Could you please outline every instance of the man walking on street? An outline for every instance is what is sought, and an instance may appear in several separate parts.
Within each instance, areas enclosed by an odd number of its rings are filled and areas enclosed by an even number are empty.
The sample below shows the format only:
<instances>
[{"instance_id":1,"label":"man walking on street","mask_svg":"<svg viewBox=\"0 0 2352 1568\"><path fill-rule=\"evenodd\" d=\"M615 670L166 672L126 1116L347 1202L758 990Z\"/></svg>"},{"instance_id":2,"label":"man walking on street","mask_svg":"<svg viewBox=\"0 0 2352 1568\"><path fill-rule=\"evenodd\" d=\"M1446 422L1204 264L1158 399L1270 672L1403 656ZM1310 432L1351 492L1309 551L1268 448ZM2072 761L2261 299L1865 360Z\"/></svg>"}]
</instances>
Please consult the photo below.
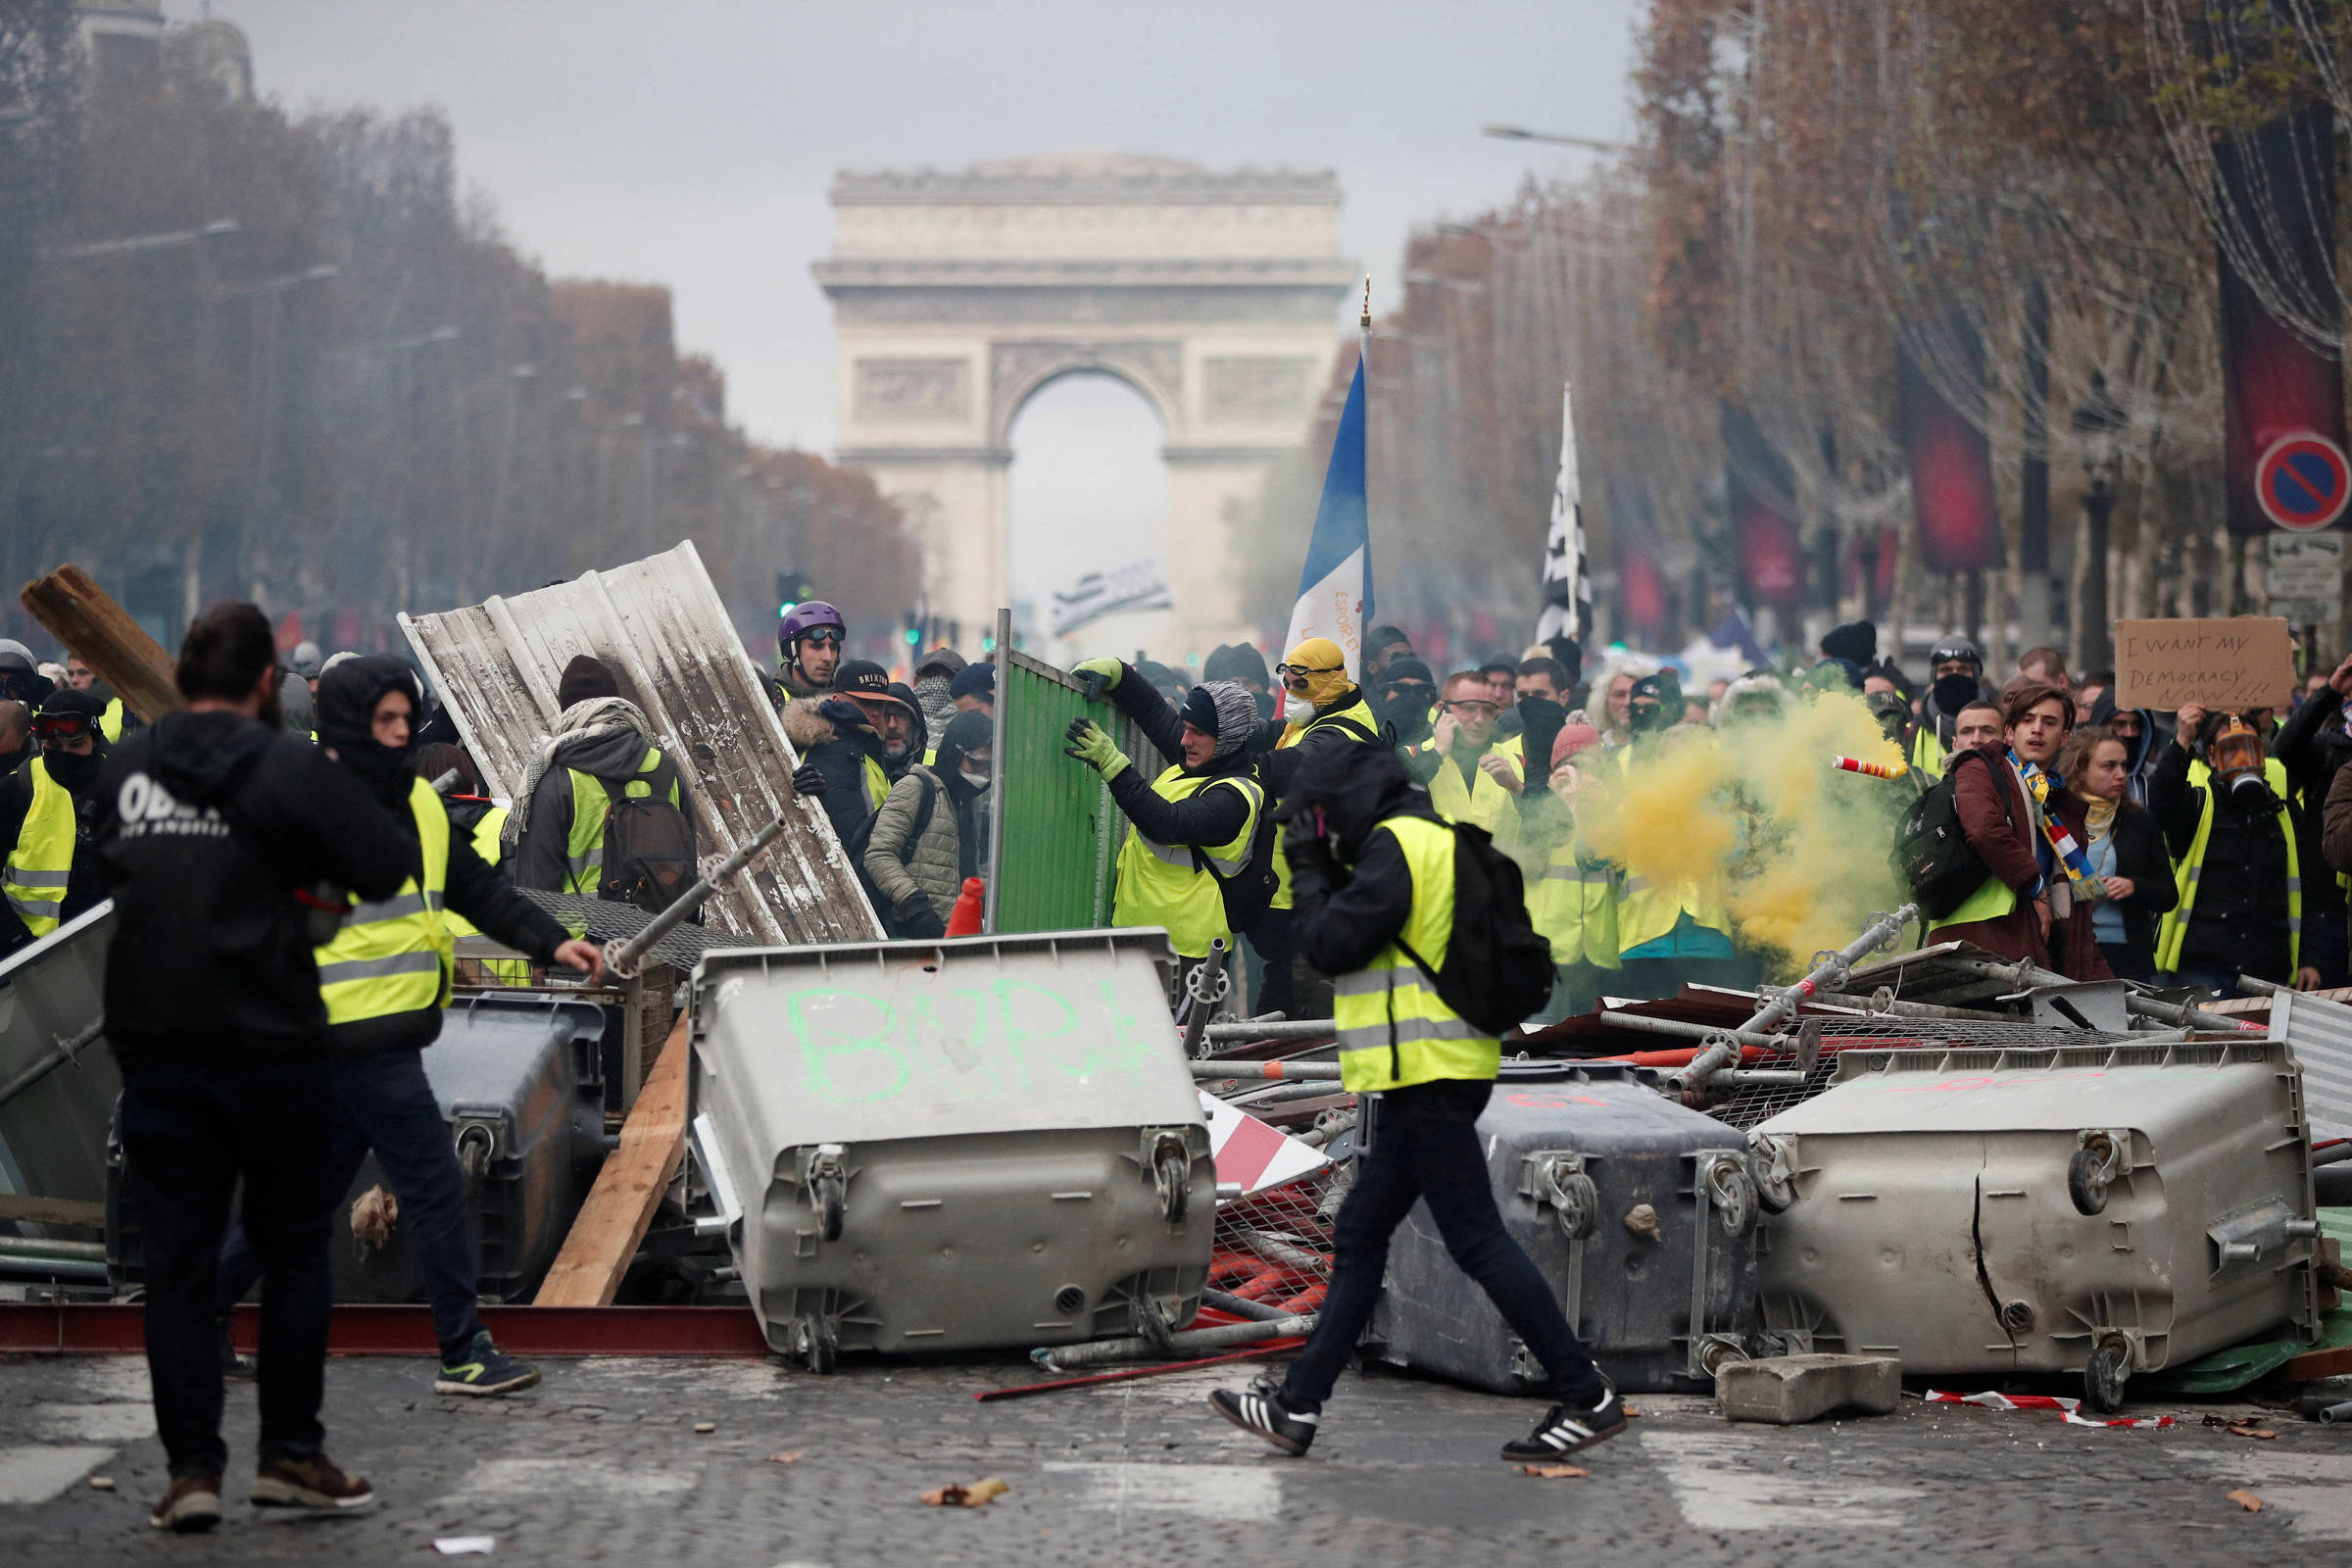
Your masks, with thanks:
<instances>
[{"instance_id":1,"label":"man walking on street","mask_svg":"<svg viewBox=\"0 0 2352 1568\"><path fill-rule=\"evenodd\" d=\"M1392 750L1368 746L1331 749L1301 767L1280 808L1294 880L1296 941L1304 959L1338 979L1336 1007L1343 1085L1363 1098L1366 1138L1356 1179L1335 1221L1335 1267L1316 1328L1284 1378L1210 1395L1217 1413L1292 1455L1304 1454L1316 1433L1322 1406L1368 1323L1382 1284L1391 1234L1425 1199L1453 1258L1481 1286L1546 1371L1554 1403L1527 1439L1504 1445L1503 1459L1551 1460L1622 1433L1628 1420L1618 1396L1582 1346L1542 1275L1503 1228L1475 1127L1499 1070L1499 1045L1443 1003L1434 986L1453 938L1456 834L1436 816Z\"/></svg>"},{"instance_id":2,"label":"man walking on street","mask_svg":"<svg viewBox=\"0 0 2352 1568\"><path fill-rule=\"evenodd\" d=\"M157 1420L171 1484L149 1517L155 1528L192 1532L217 1525L226 1452L220 1432L223 1389L213 1325L218 1255L237 1182L265 1282L261 1320L260 1460L251 1496L256 1505L350 1513L375 1501L368 1482L343 1473L322 1451L321 1404L330 1299L326 1177L330 1094L323 1052L327 1021L302 893L324 881L376 901L393 897L411 873L416 846L324 753L279 733L272 628L252 604L211 609L189 628L175 676L189 707L126 737L101 776L99 839L118 914L104 990L108 1037L122 1070L121 1139L144 1232L145 1336Z\"/></svg>"}]
</instances>

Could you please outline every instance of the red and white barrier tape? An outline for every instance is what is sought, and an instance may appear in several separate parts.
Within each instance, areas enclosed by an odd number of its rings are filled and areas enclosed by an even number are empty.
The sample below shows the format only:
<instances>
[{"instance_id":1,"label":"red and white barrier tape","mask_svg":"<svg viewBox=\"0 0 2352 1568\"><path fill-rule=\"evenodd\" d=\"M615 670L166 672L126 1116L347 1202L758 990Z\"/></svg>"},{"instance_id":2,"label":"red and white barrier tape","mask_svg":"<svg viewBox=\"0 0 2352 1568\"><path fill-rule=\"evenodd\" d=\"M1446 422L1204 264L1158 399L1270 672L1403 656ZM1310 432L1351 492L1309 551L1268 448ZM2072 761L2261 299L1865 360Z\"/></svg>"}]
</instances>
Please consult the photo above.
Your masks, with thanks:
<instances>
[{"instance_id":1,"label":"red and white barrier tape","mask_svg":"<svg viewBox=\"0 0 2352 1568\"><path fill-rule=\"evenodd\" d=\"M2065 1424L2095 1428L2171 1428L2177 1423L2171 1415L2150 1418L2090 1419L2078 1414L2082 1400L2073 1397L2041 1396L2006 1396L1996 1393L1958 1394L1931 1391L1925 1396L1928 1402L1970 1404L1996 1410L2043 1410L2060 1412Z\"/></svg>"}]
</instances>

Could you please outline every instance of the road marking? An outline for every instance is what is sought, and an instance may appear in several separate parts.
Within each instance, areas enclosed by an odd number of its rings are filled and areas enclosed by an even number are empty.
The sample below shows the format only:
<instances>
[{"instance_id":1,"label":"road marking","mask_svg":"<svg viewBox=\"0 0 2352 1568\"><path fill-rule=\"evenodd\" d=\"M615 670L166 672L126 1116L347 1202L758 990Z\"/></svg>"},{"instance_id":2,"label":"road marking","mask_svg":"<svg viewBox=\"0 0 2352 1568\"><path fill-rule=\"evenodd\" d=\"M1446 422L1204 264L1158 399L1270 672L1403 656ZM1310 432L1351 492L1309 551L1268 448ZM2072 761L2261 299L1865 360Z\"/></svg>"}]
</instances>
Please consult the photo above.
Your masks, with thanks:
<instances>
[{"instance_id":1,"label":"road marking","mask_svg":"<svg viewBox=\"0 0 2352 1568\"><path fill-rule=\"evenodd\" d=\"M102 1462L112 1458L116 1450L110 1447L54 1446L0 1447L0 1505L36 1504L50 1500Z\"/></svg>"},{"instance_id":2,"label":"road marking","mask_svg":"<svg viewBox=\"0 0 2352 1568\"><path fill-rule=\"evenodd\" d=\"M1639 1433L1639 1449L1656 1461L1669 1482L1684 1518L1694 1529L1713 1532L1793 1529L1858 1529L1900 1525L1904 1507L1919 1500L1915 1489L1899 1486L1858 1485L1839 1477L1782 1467L1763 1468L1754 1440L1729 1434L1652 1429Z\"/></svg>"},{"instance_id":3,"label":"road marking","mask_svg":"<svg viewBox=\"0 0 2352 1568\"><path fill-rule=\"evenodd\" d=\"M51 1437L87 1442L117 1442L137 1441L154 1437L157 1432L152 1406L143 1403L40 1403L33 1406L33 1415Z\"/></svg>"},{"instance_id":4,"label":"road marking","mask_svg":"<svg viewBox=\"0 0 2352 1568\"><path fill-rule=\"evenodd\" d=\"M1177 1512L1207 1519L1236 1522L1273 1522L1282 1515L1281 1478L1262 1466L1234 1465L1047 1462L1044 1471L1076 1476L1086 1489L1079 1505L1122 1512L1132 1509Z\"/></svg>"},{"instance_id":5,"label":"road marking","mask_svg":"<svg viewBox=\"0 0 2352 1568\"><path fill-rule=\"evenodd\" d=\"M2217 1473L2241 1482L2263 1499L2266 1508L2276 1508L2285 1515L2290 1528L2299 1535L2330 1539L2352 1539L2352 1455L2281 1452L2269 1445L2233 1452L2216 1452L2206 1449L2176 1449L2175 1456L2185 1463L2210 1465Z\"/></svg>"},{"instance_id":6,"label":"road marking","mask_svg":"<svg viewBox=\"0 0 2352 1568\"><path fill-rule=\"evenodd\" d=\"M660 1497L689 1492L699 1483L699 1471L682 1471L591 1459L501 1459L483 1460L448 1496L453 1497L490 1497L543 1495L551 1493L599 1494L637 1499Z\"/></svg>"}]
</instances>

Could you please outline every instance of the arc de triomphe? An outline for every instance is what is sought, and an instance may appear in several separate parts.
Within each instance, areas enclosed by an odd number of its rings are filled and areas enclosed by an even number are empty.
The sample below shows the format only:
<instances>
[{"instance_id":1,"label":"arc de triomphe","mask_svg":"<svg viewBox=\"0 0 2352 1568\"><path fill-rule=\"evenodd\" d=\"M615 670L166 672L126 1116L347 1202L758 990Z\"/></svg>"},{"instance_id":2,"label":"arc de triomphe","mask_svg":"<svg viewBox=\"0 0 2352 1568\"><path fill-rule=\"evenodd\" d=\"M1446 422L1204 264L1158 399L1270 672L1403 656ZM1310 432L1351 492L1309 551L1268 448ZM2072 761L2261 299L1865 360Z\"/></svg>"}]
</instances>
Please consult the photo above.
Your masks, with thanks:
<instances>
[{"instance_id":1,"label":"arc de triomphe","mask_svg":"<svg viewBox=\"0 0 2352 1568\"><path fill-rule=\"evenodd\" d=\"M838 453L904 505L922 544L931 611L957 619L970 652L1006 598L1008 434L1022 404L1051 379L1079 370L1106 371L1131 383L1158 412L1169 480L1168 564L1179 631L1192 654L1248 634L1234 612L1235 538L1228 506L1256 496L1267 466L1304 440L1341 341L1340 311L1357 275L1338 248L1339 184L1331 172L1214 172L1178 160L1080 153L981 164L962 172L841 172L833 185L834 250L812 270L834 308Z\"/></svg>"}]
</instances>

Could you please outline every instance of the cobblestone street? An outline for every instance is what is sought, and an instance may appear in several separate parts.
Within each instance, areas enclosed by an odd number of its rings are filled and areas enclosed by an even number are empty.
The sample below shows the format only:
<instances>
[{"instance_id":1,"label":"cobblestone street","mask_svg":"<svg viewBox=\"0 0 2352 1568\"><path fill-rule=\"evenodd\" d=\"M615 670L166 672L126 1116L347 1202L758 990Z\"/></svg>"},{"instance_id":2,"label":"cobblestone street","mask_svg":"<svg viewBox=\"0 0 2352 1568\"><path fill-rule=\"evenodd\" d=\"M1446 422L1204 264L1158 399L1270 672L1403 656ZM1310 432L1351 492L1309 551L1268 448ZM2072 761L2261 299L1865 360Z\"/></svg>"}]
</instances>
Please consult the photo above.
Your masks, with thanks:
<instances>
[{"instance_id":1,"label":"cobblestone street","mask_svg":"<svg viewBox=\"0 0 2352 1568\"><path fill-rule=\"evenodd\" d=\"M1212 1417L1202 1399L1231 1367L992 1404L974 1403L974 1391L1029 1380L1025 1365L853 1365L826 1379L760 1362L624 1359L551 1363L543 1388L506 1402L435 1398L424 1362L347 1358L329 1368L330 1452L375 1482L383 1503L363 1519L282 1521L255 1514L237 1483L255 1437L251 1390L231 1390L226 1518L212 1537L167 1538L147 1528L144 1512L165 1484L139 1359L22 1357L0 1365L0 1509L12 1563L268 1561L328 1555L350 1563L415 1561L439 1537L491 1535L495 1561L744 1564L1247 1562L1298 1556L1337 1562L1585 1562L1667 1556L1684 1563L1838 1560L1846 1568L1964 1553L1998 1560L2352 1562L2352 1434L2268 1411L2276 1440L2251 1440L2200 1425L2204 1414L2247 1415L2249 1405L2135 1404L2132 1414L2179 1416L2166 1431L2069 1428L2052 1416L1906 1401L1894 1416L1788 1429L1727 1425L1694 1396L1637 1396L1634 1431L1590 1454L1587 1479L1531 1479L1494 1457L1496 1445L1530 1425L1540 1406L1383 1375L1345 1381L1311 1458L1273 1456ZM1011 1489L986 1509L939 1509L917 1500L926 1488L994 1475ZM2250 1514L2228 1497L2241 1488L2266 1504Z\"/></svg>"}]
</instances>

